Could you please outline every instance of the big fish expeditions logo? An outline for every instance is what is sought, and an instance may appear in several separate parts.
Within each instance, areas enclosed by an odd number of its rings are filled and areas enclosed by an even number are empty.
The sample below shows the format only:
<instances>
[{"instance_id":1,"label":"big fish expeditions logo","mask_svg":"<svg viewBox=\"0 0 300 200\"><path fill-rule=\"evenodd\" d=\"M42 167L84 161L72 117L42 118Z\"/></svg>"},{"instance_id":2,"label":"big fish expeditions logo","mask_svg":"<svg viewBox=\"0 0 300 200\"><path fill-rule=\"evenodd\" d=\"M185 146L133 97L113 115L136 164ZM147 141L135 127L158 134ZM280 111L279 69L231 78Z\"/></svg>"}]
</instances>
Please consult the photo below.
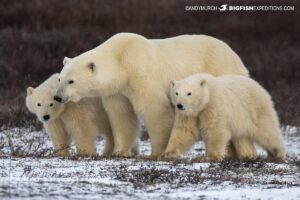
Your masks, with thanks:
<instances>
[{"instance_id":1,"label":"big fish expeditions logo","mask_svg":"<svg viewBox=\"0 0 300 200\"><path fill-rule=\"evenodd\" d=\"M207 6L187 5L185 6L185 10L188 11L214 11L223 12L228 11L232 12L233 11L237 12L242 11L248 11L246 12L253 11L283 11L281 12L288 11L293 11L295 10L295 6L293 5L288 5L282 6L284 5L276 5L272 6L268 5L269 6L259 5L260 6L254 5L234 5L222 4L224 5L216 6Z\"/></svg>"},{"instance_id":2,"label":"big fish expeditions logo","mask_svg":"<svg viewBox=\"0 0 300 200\"><path fill-rule=\"evenodd\" d=\"M221 11L226 11L227 9L227 4L223 4L225 5L221 5L218 9Z\"/></svg>"}]
</instances>

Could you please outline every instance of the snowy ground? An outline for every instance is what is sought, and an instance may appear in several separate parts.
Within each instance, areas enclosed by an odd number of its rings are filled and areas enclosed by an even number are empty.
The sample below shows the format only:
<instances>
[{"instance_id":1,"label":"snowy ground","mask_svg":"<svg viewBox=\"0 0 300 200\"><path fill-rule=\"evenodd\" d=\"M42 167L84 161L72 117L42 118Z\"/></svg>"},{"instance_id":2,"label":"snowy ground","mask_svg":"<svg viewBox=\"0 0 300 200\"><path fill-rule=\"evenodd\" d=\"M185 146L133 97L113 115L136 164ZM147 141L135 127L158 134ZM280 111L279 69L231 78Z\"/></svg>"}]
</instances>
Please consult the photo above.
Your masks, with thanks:
<instances>
[{"instance_id":1,"label":"snowy ground","mask_svg":"<svg viewBox=\"0 0 300 200\"><path fill-rule=\"evenodd\" d=\"M225 161L221 163L203 163L195 162L189 159L203 155L204 151L202 143L197 144L185 158L178 162L151 161L143 159L118 159L98 157L91 159L73 156L68 158L50 158L51 144L47 135L42 132L36 132L29 129L11 129L0 132L0 199L41 199L45 198L58 199L165 199L294 199L300 199L300 129L295 127L287 126L283 128L288 156L286 163L271 163L264 160L254 162L230 161ZM149 141L141 141L141 154L146 155L150 153ZM102 151L103 141L98 141L98 152Z\"/></svg>"}]
</instances>

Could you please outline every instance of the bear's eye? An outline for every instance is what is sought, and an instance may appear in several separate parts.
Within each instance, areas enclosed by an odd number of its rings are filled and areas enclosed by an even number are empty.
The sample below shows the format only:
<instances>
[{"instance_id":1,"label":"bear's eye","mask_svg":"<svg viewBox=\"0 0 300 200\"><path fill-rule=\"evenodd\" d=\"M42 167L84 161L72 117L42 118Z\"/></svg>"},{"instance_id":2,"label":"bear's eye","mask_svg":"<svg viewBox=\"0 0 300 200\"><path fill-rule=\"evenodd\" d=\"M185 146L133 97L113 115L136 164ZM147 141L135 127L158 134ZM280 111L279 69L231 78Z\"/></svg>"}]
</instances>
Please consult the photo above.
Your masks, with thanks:
<instances>
[{"instance_id":1,"label":"bear's eye","mask_svg":"<svg viewBox=\"0 0 300 200\"><path fill-rule=\"evenodd\" d=\"M39 103L37 103L37 106L40 107L42 105Z\"/></svg>"},{"instance_id":2,"label":"bear's eye","mask_svg":"<svg viewBox=\"0 0 300 200\"><path fill-rule=\"evenodd\" d=\"M53 103L51 103L50 106L51 108L53 105Z\"/></svg>"},{"instance_id":3,"label":"bear's eye","mask_svg":"<svg viewBox=\"0 0 300 200\"><path fill-rule=\"evenodd\" d=\"M178 96L178 92L174 93L177 95L175 96Z\"/></svg>"},{"instance_id":4,"label":"bear's eye","mask_svg":"<svg viewBox=\"0 0 300 200\"><path fill-rule=\"evenodd\" d=\"M186 94L189 96L191 96L193 94L190 92Z\"/></svg>"},{"instance_id":5,"label":"bear's eye","mask_svg":"<svg viewBox=\"0 0 300 200\"><path fill-rule=\"evenodd\" d=\"M73 80L69 80L68 82L69 84L73 84L75 82Z\"/></svg>"}]
</instances>

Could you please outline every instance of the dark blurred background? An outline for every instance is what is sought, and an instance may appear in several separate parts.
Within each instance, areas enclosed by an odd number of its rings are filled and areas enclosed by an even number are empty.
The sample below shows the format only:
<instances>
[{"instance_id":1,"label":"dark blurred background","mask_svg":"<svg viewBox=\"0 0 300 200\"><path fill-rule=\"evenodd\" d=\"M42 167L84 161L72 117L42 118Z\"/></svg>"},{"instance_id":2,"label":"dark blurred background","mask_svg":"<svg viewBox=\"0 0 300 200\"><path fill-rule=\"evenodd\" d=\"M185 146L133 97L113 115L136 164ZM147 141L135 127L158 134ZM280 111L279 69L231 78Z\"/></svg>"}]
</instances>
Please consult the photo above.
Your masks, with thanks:
<instances>
[{"instance_id":1,"label":"dark blurred background","mask_svg":"<svg viewBox=\"0 0 300 200\"><path fill-rule=\"evenodd\" d=\"M24 100L27 86L36 86L53 73L61 71L63 56L72 57L97 46L111 36L119 32L132 32L144 35L149 38L164 38L184 34L207 34L223 40L229 44L240 56L253 77L265 87L272 95L282 123L300 126L300 45L299 41L300 29L299 25L300 15L296 9L300 9L300 1L282 0L242 0L238 1L230 0L188 0L184 1L174 0L150 0L146 1L138 0L111 0L63 0L54 0L50 1L42 0L1 0L0 5L0 121L0 128L19 126L37 126L34 116L28 113L25 107ZM233 5L295 5L295 11L287 12L235 12L201 11L185 11L185 5L219 5L226 4Z\"/></svg>"}]
</instances>

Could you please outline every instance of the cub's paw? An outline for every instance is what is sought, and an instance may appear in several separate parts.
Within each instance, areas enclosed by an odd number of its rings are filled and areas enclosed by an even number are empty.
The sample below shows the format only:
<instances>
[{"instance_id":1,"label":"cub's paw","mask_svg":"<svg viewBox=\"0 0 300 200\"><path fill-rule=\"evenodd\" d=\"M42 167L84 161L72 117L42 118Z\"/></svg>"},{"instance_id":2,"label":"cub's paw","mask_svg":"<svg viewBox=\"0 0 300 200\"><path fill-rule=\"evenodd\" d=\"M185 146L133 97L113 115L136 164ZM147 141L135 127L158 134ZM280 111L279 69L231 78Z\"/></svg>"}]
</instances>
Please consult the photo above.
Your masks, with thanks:
<instances>
[{"instance_id":1,"label":"cub's paw","mask_svg":"<svg viewBox=\"0 0 300 200\"><path fill-rule=\"evenodd\" d=\"M255 148L252 152L252 150L246 151L239 151L237 152L238 156L238 159L243 160L256 160L258 158Z\"/></svg>"},{"instance_id":2,"label":"cub's paw","mask_svg":"<svg viewBox=\"0 0 300 200\"><path fill-rule=\"evenodd\" d=\"M66 157L70 156L69 151L67 148L65 149L58 149L54 150L52 154L50 155L53 157Z\"/></svg>"},{"instance_id":3,"label":"cub's paw","mask_svg":"<svg viewBox=\"0 0 300 200\"><path fill-rule=\"evenodd\" d=\"M211 151L209 151L204 158L205 161L208 162L219 162L223 161L225 156L225 152Z\"/></svg>"},{"instance_id":4,"label":"cub's paw","mask_svg":"<svg viewBox=\"0 0 300 200\"><path fill-rule=\"evenodd\" d=\"M113 152L112 156L117 157L122 157L127 158L134 157L135 154L130 150L117 150Z\"/></svg>"},{"instance_id":5,"label":"cub's paw","mask_svg":"<svg viewBox=\"0 0 300 200\"><path fill-rule=\"evenodd\" d=\"M284 161L286 156L285 153L284 149L275 148L271 151L268 151L268 160L269 160L273 162L282 162Z\"/></svg>"},{"instance_id":6,"label":"cub's paw","mask_svg":"<svg viewBox=\"0 0 300 200\"><path fill-rule=\"evenodd\" d=\"M163 154L162 154L160 158L168 160L172 160L179 159L180 157L180 151L177 149L173 150L169 150L167 151Z\"/></svg>"}]
</instances>

